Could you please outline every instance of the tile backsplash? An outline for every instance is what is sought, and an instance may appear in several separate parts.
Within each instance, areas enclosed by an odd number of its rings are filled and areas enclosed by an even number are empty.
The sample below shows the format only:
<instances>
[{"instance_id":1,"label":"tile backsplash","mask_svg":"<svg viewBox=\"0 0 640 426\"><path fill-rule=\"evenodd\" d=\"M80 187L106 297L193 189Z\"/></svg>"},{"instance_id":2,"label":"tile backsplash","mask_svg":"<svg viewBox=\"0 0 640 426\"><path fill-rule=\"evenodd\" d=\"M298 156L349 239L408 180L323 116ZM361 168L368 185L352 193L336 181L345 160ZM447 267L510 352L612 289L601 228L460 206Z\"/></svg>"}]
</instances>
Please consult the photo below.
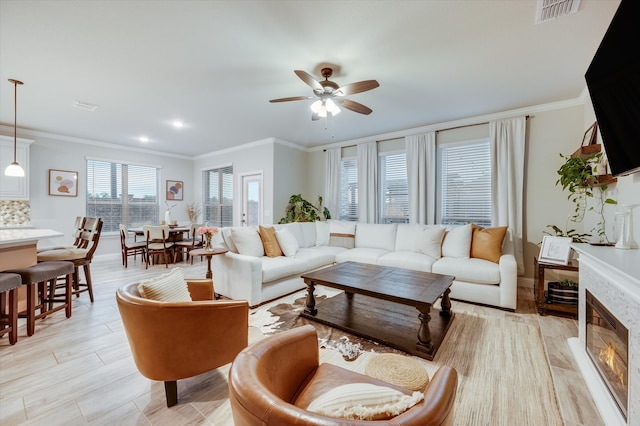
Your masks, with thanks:
<instances>
[{"instance_id":1,"label":"tile backsplash","mask_svg":"<svg viewBox=\"0 0 640 426\"><path fill-rule=\"evenodd\" d=\"M0 226L26 226L30 225L30 202L25 200L0 200Z\"/></svg>"}]
</instances>

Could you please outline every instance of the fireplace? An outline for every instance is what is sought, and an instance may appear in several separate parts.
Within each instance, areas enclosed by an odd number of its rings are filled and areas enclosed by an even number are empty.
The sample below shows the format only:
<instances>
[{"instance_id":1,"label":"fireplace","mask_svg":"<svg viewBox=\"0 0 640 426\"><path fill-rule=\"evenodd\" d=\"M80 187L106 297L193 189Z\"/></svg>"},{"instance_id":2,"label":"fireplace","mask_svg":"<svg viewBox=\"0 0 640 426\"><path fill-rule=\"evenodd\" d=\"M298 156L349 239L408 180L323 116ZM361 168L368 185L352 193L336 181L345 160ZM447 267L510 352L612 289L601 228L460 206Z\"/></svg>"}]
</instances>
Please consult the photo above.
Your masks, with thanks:
<instances>
[{"instance_id":1,"label":"fireplace","mask_svg":"<svg viewBox=\"0 0 640 426\"><path fill-rule=\"evenodd\" d=\"M628 356L629 352L628 343L628 330L590 291L586 289L586 351L616 403L625 420L627 419L628 399Z\"/></svg>"}]
</instances>

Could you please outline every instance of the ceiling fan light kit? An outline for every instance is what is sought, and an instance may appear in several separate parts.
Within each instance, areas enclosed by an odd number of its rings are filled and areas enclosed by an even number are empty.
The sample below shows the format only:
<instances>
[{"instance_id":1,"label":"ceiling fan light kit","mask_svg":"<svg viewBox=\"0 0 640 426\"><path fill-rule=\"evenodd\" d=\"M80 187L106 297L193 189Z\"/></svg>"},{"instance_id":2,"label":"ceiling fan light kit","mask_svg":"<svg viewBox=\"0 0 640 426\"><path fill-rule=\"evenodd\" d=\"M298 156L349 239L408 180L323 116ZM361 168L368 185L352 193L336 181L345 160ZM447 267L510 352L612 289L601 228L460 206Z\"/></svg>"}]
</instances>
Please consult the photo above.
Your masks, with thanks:
<instances>
[{"instance_id":1,"label":"ceiling fan light kit","mask_svg":"<svg viewBox=\"0 0 640 426\"><path fill-rule=\"evenodd\" d=\"M317 80L307 72L300 70L294 70L294 73L304 82L312 88L315 96L301 96L273 99L268 102L274 103L313 99L317 100L311 104L312 116L312 120L316 121L321 117L334 116L340 113L340 106L355 112L366 115L370 114L372 110L366 106L354 101L344 98L344 96L352 95L373 89L379 87L379 83L375 80L367 80L341 86L334 82L329 80L333 72L332 68L322 68L321 72L325 80L321 81Z\"/></svg>"},{"instance_id":2,"label":"ceiling fan light kit","mask_svg":"<svg viewBox=\"0 0 640 426\"><path fill-rule=\"evenodd\" d=\"M23 84L23 82L18 80L12 79L8 79L14 86L14 137L13 162L8 166L6 168L4 172L5 176L20 177L24 177L25 173L24 169L20 166L16 159L17 153L17 86Z\"/></svg>"}]
</instances>

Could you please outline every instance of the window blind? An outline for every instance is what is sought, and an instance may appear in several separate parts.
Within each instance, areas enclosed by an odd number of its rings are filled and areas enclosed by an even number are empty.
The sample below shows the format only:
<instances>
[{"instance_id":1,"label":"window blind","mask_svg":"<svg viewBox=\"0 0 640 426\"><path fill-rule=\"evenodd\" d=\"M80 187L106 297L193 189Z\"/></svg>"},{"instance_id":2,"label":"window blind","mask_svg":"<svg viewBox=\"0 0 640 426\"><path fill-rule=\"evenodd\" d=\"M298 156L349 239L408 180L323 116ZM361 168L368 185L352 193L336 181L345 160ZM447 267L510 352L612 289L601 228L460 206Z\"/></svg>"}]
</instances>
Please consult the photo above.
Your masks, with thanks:
<instances>
[{"instance_id":1,"label":"window blind","mask_svg":"<svg viewBox=\"0 0 640 426\"><path fill-rule=\"evenodd\" d=\"M340 208L340 212L339 216L340 220L354 221L358 221L358 189L357 166L357 161L354 157L350 159L341 159L341 173L340 177L341 181Z\"/></svg>"},{"instance_id":2,"label":"window blind","mask_svg":"<svg viewBox=\"0 0 640 426\"><path fill-rule=\"evenodd\" d=\"M87 160L87 216L101 218L103 222L103 232L109 232L118 231L121 223L130 226L140 226L146 223L157 224L159 216L159 191L158 187L159 175L159 169L153 167L95 160Z\"/></svg>"},{"instance_id":3,"label":"window blind","mask_svg":"<svg viewBox=\"0 0 640 426\"><path fill-rule=\"evenodd\" d=\"M482 141L460 144L446 144L439 147L441 172L440 179L440 224L464 224L470 222L483 226L491 226L491 167L490 146L488 141Z\"/></svg>"},{"instance_id":4,"label":"window blind","mask_svg":"<svg viewBox=\"0 0 640 426\"><path fill-rule=\"evenodd\" d=\"M408 188L407 177L406 156L405 152L400 154L379 155L380 187L378 191L379 199L379 206L378 223L408 223L409 219L408 206Z\"/></svg>"},{"instance_id":5,"label":"window blind","mask_svg":"<svg viewBox=\"0 0 640 426\"><path fill-rule=\"evenodd\" d=\"M204 200L203 204L204 220L208 222L210 226L225 227L233 226L233 166L229 166L220 168L212 169L203 172L204 192Z\"/></svg>"}]
</instances>

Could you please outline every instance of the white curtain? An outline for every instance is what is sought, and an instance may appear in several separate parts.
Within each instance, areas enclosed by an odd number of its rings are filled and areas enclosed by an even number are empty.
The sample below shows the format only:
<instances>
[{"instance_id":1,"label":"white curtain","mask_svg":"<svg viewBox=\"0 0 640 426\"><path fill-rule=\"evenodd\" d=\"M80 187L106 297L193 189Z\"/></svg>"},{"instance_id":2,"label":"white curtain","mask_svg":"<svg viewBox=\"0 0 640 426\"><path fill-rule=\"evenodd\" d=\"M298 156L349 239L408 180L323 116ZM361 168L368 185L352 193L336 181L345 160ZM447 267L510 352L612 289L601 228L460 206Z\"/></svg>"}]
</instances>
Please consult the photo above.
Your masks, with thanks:
<instances>
[{"instance_id":1,"label":"white curtain","mask_svg":"<svg viewBox=\"0 0 640 426\"><path fill-rule=\"evenodd\" d=\"M377 171L377 146L376 142L370 142L357 145L358 192L359 221L366 223L375 223L376 219Z\"/></svg>"},{"instance_id":2,"label":"white curtain","mask_svg":"<svg viewBox=\"0 0 640 426\"><path fill-rule=\"evenodd\" d=\"M408 199L409 207L409 222L421 224L435 224L436 186L436 135L434 131L429 133L407 136L405 138L407 169Z\"/></svg>"},{"instance_id":3,"label":"white curtain","mask_svg":"<svg viewBox=\"0 0 640 426\"><path fill-rule=\"evenodd\" d=\"M516 118L489 122L490 138L492 146L492 220L493 226L508 226L508 234L509 240L504 243L512 245L513 250L518 267L518 275L524 274L523 238L523 192L526 122L525 116Z\"/></svg>"},{"instance_id":4,"label":"white curtain","mask_svg":"<svg viewBox=\"0 0 640 426\"><path fill-rule=\"evenodd\" d=\"M341 174L341 148L333 148L325 150L325 168L326 172L325 177L325 185L323 201L324 206L329 210L333 218L338 219L340 215L340 210Z\"/></svg>"}]
</instances>

